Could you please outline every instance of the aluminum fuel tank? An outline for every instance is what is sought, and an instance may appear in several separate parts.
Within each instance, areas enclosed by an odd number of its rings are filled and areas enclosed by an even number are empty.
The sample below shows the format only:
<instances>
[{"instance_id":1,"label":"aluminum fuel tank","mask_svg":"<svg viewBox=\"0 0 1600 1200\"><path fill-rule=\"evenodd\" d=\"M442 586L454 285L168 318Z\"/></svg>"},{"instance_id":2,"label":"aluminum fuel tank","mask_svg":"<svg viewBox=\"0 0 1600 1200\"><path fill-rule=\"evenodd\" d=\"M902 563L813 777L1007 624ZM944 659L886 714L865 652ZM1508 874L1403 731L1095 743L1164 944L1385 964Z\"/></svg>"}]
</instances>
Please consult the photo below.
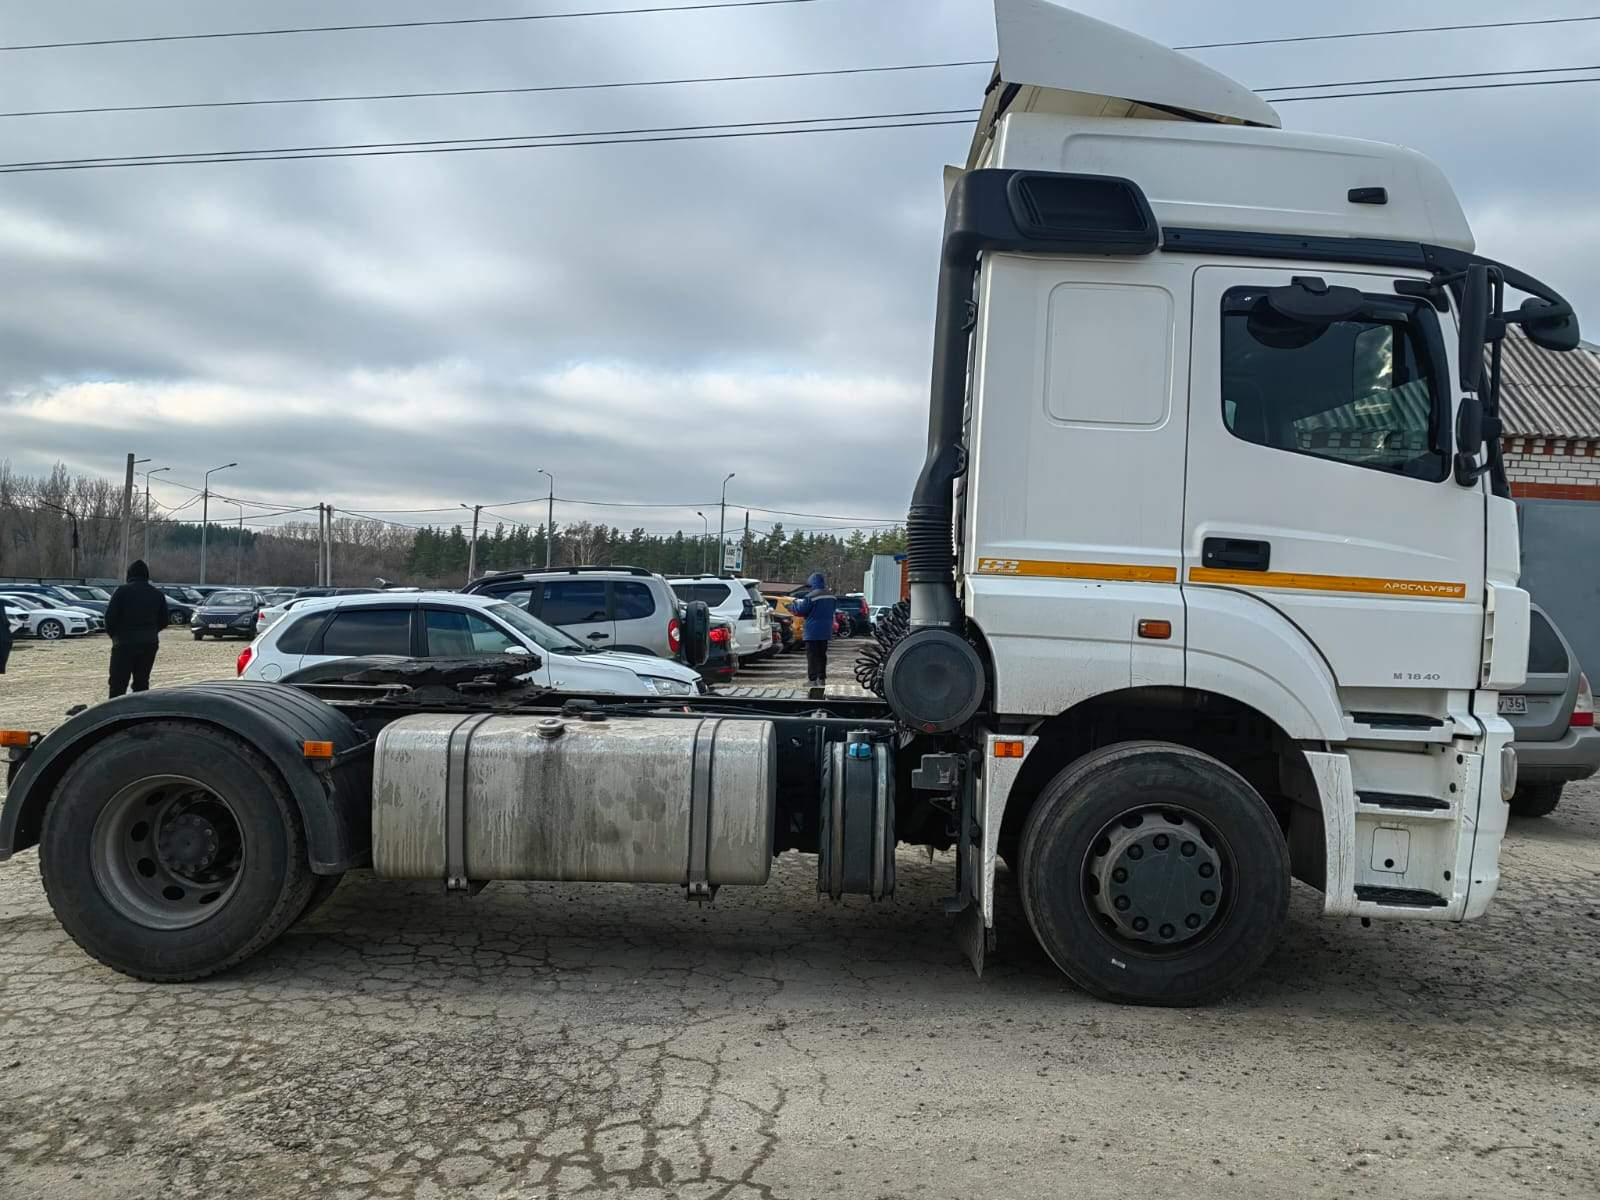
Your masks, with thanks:
<instances>
[{"instance_id":1,"label":"aluminum fuel tank","mask_svg":"<svg viewBox=\"0 0 1600 1200\"><path fill-rule=\"evenodd\" d=\"M455 888L477 880L627 882L707 886L765 883L770 870L776 797L776 737L772 724L761 720L629 718L603 720L475 714L407 716L383 728L375 747L372 837L374 870L383 877L444 879Z\"/></svg>"}]
</instances>

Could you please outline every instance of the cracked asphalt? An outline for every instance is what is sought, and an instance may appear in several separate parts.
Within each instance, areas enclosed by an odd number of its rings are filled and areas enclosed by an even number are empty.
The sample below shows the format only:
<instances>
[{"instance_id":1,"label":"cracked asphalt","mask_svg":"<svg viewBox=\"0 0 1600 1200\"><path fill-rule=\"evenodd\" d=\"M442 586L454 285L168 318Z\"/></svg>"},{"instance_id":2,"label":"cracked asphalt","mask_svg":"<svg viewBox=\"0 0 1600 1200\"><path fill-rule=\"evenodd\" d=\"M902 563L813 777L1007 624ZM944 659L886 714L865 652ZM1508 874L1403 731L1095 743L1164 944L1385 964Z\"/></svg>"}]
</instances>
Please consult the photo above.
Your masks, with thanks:
<instances>
[{"instance_id":1,"label":"cracked asphalt","mask_svg":"<svg viewBox=\"0 0 1600 1200\"><path fill-rule=\"evenodd\" d=\"M646 1198L1383 1196L1595 1197L1600 1181L1600 786L1579 784L1548 819L1512 822L1500 896L1487 919L1462 927L1321 921L1314 893L1297 886L1288 937L1249 988L1209 1010L1118 1009L1075 992L1034 947L1008 877L1002 875L1000 952L979 981L956 949L939 903L954 879L950 858L902 851L896 900L831 906L816 897L814 859L785 855L767 889L723 891L712 908L690 906L676 889L496 884L471 900L352 873L318 913L238 971L200 984L155 986L125 979L87 959L60 931L42 894L33 850L0 867L0 1197L59 1200L191 1197L532 1197L618 1194ZM0 678L0 722L62 706L74 673L27 670ZM202 657L166 659L169 675L228 667L237 648L205 645Z\"/></svg>"}]
</instances>

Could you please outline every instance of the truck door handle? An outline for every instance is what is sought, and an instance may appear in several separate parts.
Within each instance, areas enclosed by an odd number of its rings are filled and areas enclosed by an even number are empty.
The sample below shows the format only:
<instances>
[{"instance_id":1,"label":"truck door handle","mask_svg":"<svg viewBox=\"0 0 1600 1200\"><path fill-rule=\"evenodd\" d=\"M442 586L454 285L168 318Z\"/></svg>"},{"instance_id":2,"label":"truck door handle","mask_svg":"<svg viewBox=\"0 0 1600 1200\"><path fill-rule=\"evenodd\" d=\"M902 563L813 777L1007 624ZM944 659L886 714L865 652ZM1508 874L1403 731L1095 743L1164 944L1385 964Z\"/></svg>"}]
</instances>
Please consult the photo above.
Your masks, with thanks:
<instances>
[{"instance_id":1,"label":"truck door handle","mask_svg":"<svg viewBox=\"0 0 1600 1200\"><path fill-rule=\"evenodd\" d=\"M1236 570L1267 571L1270 564L1270 543L1266 541L1217 537L1209 537L1204 540L1202 550L1202 563L1204 567Z\"/></svg>"}]
</instances>

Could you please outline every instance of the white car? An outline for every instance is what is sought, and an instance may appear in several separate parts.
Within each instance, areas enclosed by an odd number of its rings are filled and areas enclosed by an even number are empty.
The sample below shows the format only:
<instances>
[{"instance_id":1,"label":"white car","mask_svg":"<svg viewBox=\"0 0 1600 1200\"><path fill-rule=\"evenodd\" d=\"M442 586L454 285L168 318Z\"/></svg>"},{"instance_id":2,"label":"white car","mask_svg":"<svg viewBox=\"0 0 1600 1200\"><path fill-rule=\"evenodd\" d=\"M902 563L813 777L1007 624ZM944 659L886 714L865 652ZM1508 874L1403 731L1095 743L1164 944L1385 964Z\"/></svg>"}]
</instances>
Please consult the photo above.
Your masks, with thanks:
<instances>
[{"instance_id":1,"label":"white car","mask_svg":"<svg viewBox=\"0 0 1600 1200\"><path fill-rule=\"evenodd\" d=\"M679 663L649 655L595 650L495 596L439 592L375 593L305 599L297 603L238 656L239 677L273 682L305 667L342 658L388 655L421 658L503 653L538 657L540 665L527 674L531 681L558 691L643 696L689 696L707 690L696 671Z\"/></svg>"},{"instance_id":2,"label":"white car","mask_svg":"<svg viewBox=\"0 0 1600 1200\"><path fill-rule=\"evenodd\" d=\"M285 599L262 607L257 615L255 630L258 636L263 633L291 610L313 600L327 597L305 597L298 599Z\"/></svg>"},{"instance_id":3,"label":"white car","mask_svg":"<svg viewBox=\"0 0 1600 1200\"><path fill-rule=\"evenodd\" d=\"M5 595L9 602L18 598L29 600L38 608L55 611L62 615L82 616L88 622L88 633L100 633L104 631L104 616L95 610L78 606L52 595L31 592L23 593L13 593L0 591L0 595Z\"/></svg>"},{"instance_id":4,"label":"white car","mask_svg":"<svg viewBox=\"0 0 1600 1200\"><path fill-rule=\"evenodd\" d=\"M48 598L19 594L4 594L9 613L22 618L19 631L27 636L44 640L59 640L65 637L85 635L91 631L91 613L66 607L52 607L45 602Z\"/></svg>"},{"instance_id":5,"label":"white car","mask_svg":"<svg viewBox=\"0 0 1600 1200\"><path fill-rule=\"evenodd\" d=\"M772 634L772 610L758 590L758 581L706 574L669 580L676 597L685 603L699 601L706 603L715 617L731 622L735 628L735 653L742 662L774 653Z\"/></svg>"}]
</instances>

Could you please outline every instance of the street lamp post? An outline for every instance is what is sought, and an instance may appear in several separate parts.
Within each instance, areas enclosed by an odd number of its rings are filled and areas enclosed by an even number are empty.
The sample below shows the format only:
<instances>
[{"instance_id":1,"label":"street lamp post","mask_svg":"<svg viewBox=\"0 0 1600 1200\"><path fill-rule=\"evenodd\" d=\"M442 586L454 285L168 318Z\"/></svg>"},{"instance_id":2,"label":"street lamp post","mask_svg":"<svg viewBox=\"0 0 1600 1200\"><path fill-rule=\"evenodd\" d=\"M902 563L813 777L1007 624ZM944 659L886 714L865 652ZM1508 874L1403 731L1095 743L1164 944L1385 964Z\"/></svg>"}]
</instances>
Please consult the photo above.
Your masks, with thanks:
<instances>
[{"instance_id":1,"label":"street lamp post","mask_svg":"<svg viewBox=\"0 0 1600 1200\"><path fill-rule=\"evenodd\" d=\"M701 543L702 555L701 574L706 574L707 546L709 538L709 527L708 520L703 512L697 510L696 515L702 518L703 524L703 533Z\"/></svg>"},{"instance_id":2,"label":"street lamp post","mask_svg":"<svg viewBox=\"0 0 1600 1200\"><path fill-rule=\"evenodd\" d=\"M170 471L172 467L163 467L143 472L145 479L144 502L143 539L143 550L142 557L147 563L150 555L150 515L151 503L150 478L153 474Z\"/></svg>"},{"instance_id":3,"label":"street lamp post","mask_svg":"<svg viewBox=\"0 0 1600 1200\"><path fill-rule=\"evenodd\" d=\"M68 516L71 522L71 576L75 579L79 577L79 560L80 542L78 520L77 514L70 508L45 501L40 501L44 506L63 513Z\"/></svg>"},{"instance_id":4,"label":"street lamp post","mask_svg":"<svg viewBox=\"0 0 1600 1200\"><path fill-rule=\"evenodd\" d=\"M724 562L726 495L727 483L735 477L735 473L731 472L723 479L719 521L719 538L718 543L719 551L718 574L722 573Z\"/></svg>"},{"instance_id":5,"label":"street lamp post","mask_svg":"<svg viewBox=\"0 0 1600 1200\"><path fill-rule=\"evenodd\" d=\"M204 474L202 497L202 530L199 572L199 583L203 586L206 582L207 548L209 520L208 516L209 502L209 478L212 473L238 466L236 461L207 470Z\"/></svg>"},{"instance_id":6,"label":"street lamp post","mask_svg":"<svg viewBox=\"0 0 1600 1200\"><path fill-rule=\"evenodd\" d=\"M549 481L546 533L546 554L545 566L548 570L553 564L553 550L555 534L553 519L553 474L540 468L537 473L545 475Z\"/></svg>"}]
</instances>

